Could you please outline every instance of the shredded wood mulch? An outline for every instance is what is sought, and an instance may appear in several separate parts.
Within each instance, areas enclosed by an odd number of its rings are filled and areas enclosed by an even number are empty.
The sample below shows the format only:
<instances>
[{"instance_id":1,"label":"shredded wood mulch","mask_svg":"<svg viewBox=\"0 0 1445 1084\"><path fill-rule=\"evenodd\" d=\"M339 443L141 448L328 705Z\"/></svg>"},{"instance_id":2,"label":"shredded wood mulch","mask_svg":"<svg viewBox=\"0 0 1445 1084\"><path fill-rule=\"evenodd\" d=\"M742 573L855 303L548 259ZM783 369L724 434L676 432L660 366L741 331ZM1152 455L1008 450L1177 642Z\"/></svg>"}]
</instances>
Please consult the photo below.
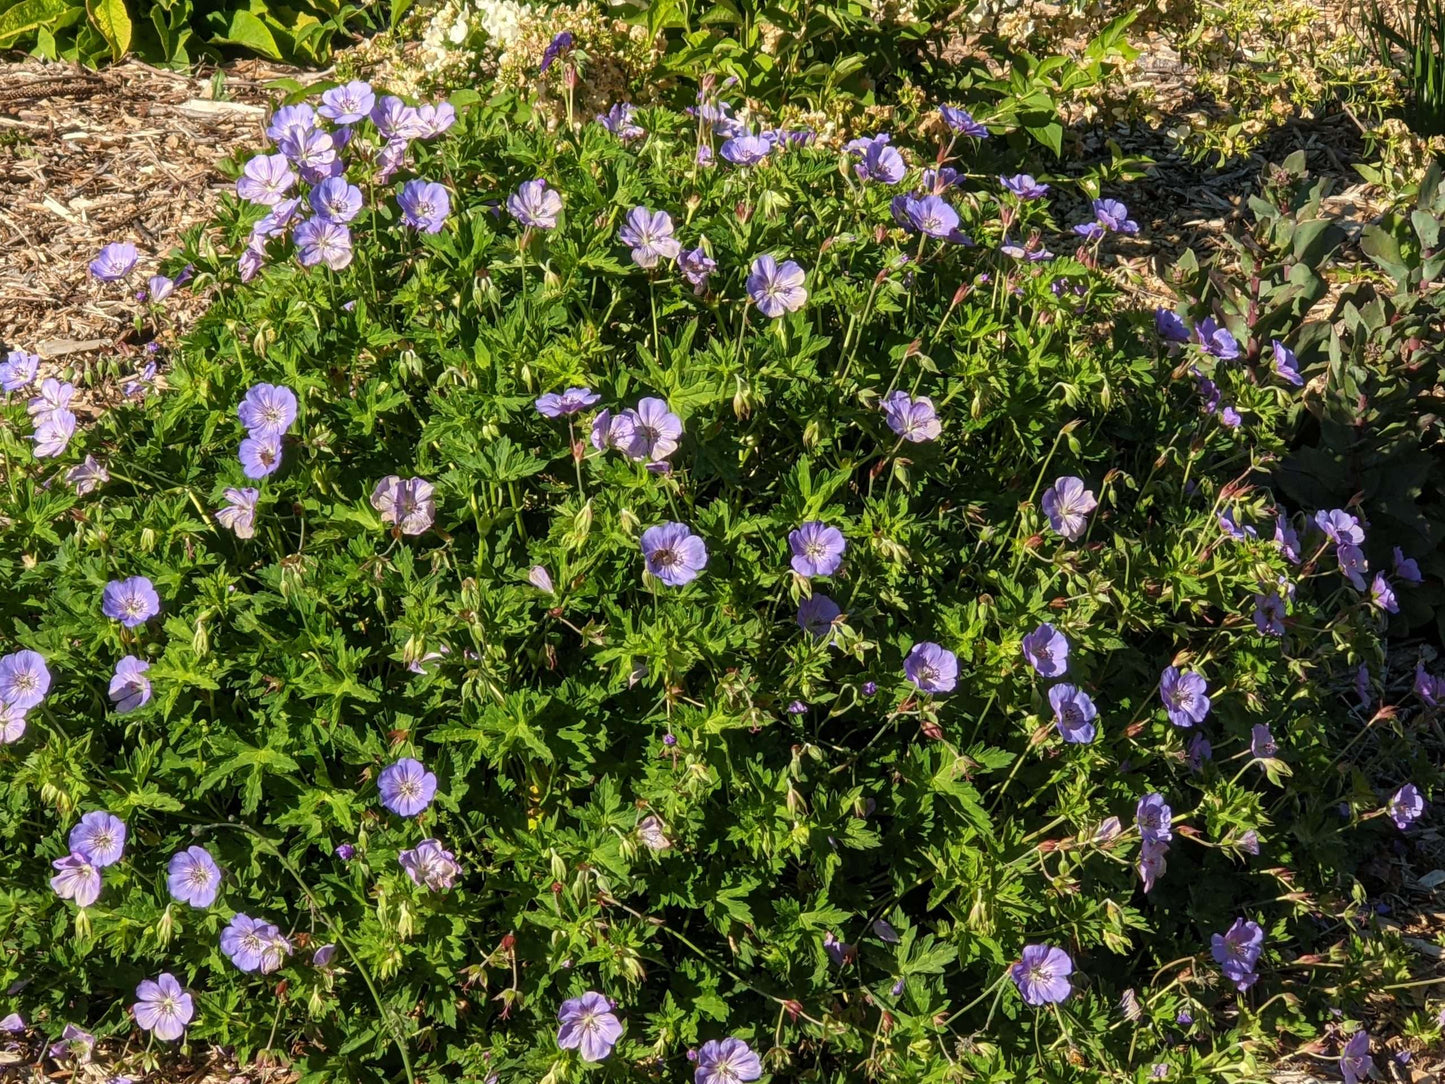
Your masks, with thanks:
<instances>
[{"instance_id":1,"label":"shredded wood mulch","mask_svg":"<svg viewBox=\"0 0 1445 1084\"><path fill-rule=\"evenodd\" d=\"M186 228L208 218L227 184L217 164L260 141L268 98L265 83L291 71L248 61L229 65L222 80L161 71L135 61L95 72L68 65L27 60L0 64L0 324L0 343L7 349L22 348L69 367L126 348L124 340L134 309L113 287L104 290L87 276L88 263L108 241L130 241L144 254L139 270L149 275ZM205 303L179 290L168 303L182 323Z\"/></svg>"}]
</instances>

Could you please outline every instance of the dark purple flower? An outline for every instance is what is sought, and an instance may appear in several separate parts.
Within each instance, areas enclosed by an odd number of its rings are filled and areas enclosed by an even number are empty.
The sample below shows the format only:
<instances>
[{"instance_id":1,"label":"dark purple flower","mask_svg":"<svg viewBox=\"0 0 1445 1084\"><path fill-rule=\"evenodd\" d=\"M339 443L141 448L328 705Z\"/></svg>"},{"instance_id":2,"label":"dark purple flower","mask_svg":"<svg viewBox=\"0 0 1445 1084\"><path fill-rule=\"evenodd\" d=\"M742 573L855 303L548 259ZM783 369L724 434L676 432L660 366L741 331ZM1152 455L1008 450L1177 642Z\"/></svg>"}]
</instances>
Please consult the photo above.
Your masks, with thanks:
<instances>
[{"instance_id":1,"label":"dark purple flower","mask_svg":"<svg viewBox=\"0 0 1445 1084\"><path fill-rule=\"evenodd\" d=\"M215 511L215 518L220 525L234 532L238 538L247 539L254 537L254 524L259 491L252 487L236 488L226 488L223 495L227 502L226 506Z\"/></svg>"},{"instance_id":2,"label":"dark purple flower","mask_svg":"<svg viewBox=\"0 0 1445 1084\"><path fill-rule=\"evenodd\" d=\"M350 231L346 225L318 217L314 217L303 222L296 227L294 236L299 261L304 266L323 264L334 271L339 271L351 264L353 253Z\"/></svg>"},{"instance_id":3,"label":"dark purple flower","mask_svg":"<svg viewBox=\"0 0 1445 1084\"><path fill-rule=\"evenodd\" d=\"M1373 1067L1373 1060L1369 1053L1370 1045L1370 1036L1363 1030L1357 1030L1343 1046L1340 1061L1340 1072L1346 1084L1358 1084L1368 1081Z\"/></svg>"},{"instance_id":4,"label":"dark purple flower","mask_svg":"<svg viewBox=\"0 0 1445 1084\"><path fill-rule=\"evenodd\" d=\"M1412 558L1405 557L1401 548L1397 546L1393 548L1393 566L1396 577L1408 583L1417 584L1422 583L1422 575L1416 561Z\"/></svg>"},{"instance_id":5,"label":"dark purple flower","mask_svg":"<svg viewBox=\"0 0 1445 1084\"><path fill-rule=\"evenodd\" d=\"M1252 727L1250 748L1252 756L1258 759L1273 759L1279 750L1268 726L1264 724L1257 724Z\"/></svg>"},{"instance_id":6,"label":"dark purple flower","mask_svg":"<svg viewBox=\"0 0 1445 1084\"><path fill-rule=\"evenodd\" d=\"M1226 533L1238 541L1257 537L1257 531L1251 526L1242 526L1237 523L1234 509L1230 508L1219 514L1217 520Z\"/></svg>"},{"instance_id":7,"label":"dark purple flower","mask_svg":"<svg viewBox=\"0 0 1445 1084\"><path fill-rule=\"evenodd\" d=\"M1283 555L1291 563L1298 564L1300 559L1300 546L1298 534L1285 517L1283 513L1279 513L1276 520L1274 540Z\"/></svg>"},{"instance_id":8,"label":"dark purple flower","mask_svg":"<svg viewBox=\"0 0 1445 1084\"><path fill-rule=\"evenodd\" d=\"M556 35L544 50L539 69L539 74L545 73L552 64L562 55L573 47L574 41L574 35L569 31L564 30Z\"/></svg>"},{"instance_id":9,"label":"dark purple flower","mask_svg":"<svg viewBox=\"0 0 1445 1084\"><path fill-rule=\"evenodd\" d=\"M1156 792L1143 795L1136 806L1136 823L1142 839L1154 842L1167 842L1172 839L1172 811L1162 794Z\"/></svg>"},{"instance_id":10,"label":"dark purple flower","mask_svg":"<svg viewBox=\"0 0 1445 1084\"><path fill-rule=\"evenodd\" d=\"M558 1014L560 1025L556 1041L561 1049L577 1049L583 1062L600 1062L609 1056L623 1032L623 1027L613 1012L610 1001L602 994L589 991L578 997L563 1002Z\"/></svg>"},{"instance_id":11,"label":"dark purple flower","mask_svg":"<svg viewBox=\"0 0 1445 1084\"><path fill-rule=\"evenodd\" d=\"M415 884L434 892L444 891L453 887L461 869L452 852L448 850L436 839L429 838L421 840L414 848L401 851L398 855L398 862Z\"/></svg>"},{"instance_id":12,"label":"dark purple flower","mask_svg":"<svg viewBox=\"0 0 1445 1084\"><path fill-rule=\"evenodd\" d=\"M731 1037L721 1041L711 1040L703 1044L697 1054L697 1067L694 1073L694 1084L745 1084L758 1079L762 1074L762 1064L758 1056L743 1040Z\"/></svg>"},{"instance_id":13,"label":"dark purple flower","mask_svg":"<svg viewBox=\"0 0 1445 1084\"><path fill-rule=\"evenodd\" d=\"M624 142L640 138L646 134L645 130L633 122L634 108L630 103L615 103L605 115L596 116L596 122Z\"/></svg>"},{"instance_id":14,"label":"dark purple flower","mask_svg":"<svg viewBox=\"0 0 1445 1084\"><path fill-rule=\"evenodd\" d=\"M1046 621L1022 639L1022 649L1025 657L1038 674L1044 677L1056 677L1065 673L1068 665L1069 643L1066 637Z\"/></svg>"},{"instance_id":15,"label":"dark purple flower","mask_svg":"<svg viewBox=\"0 0 1445 1084\"><path fill-rule=\"evenodd\" d=\"M128 655L118 661L108 689L108 694L119 714L129 713L145 705L151 699L152 691L151 683L145 675L150 666L149 662Z\"/></svg>"},{"instance_id":16,"label":"dark purple flower","mask_svg":"<svg viewBox=\"0 0 1445 1084\"><path fill-rule=\"evenodd\" d=\"M334 851L335 856L342 861L349 862L355 857L355 848L353 844L347 843L342 843L337 846Z\"/></svg>"},{"instance_id":17,"label":"dark purple flower","mask_svg":"<svg viewBox=\"0 0 1445 1084\"><path fill-rule=\"evenodd\" d=\"M198 846L192 846L173 855L168 864L167 888L172 898L198 909L208 908L214 903L220 890L221 871L208 851Z\"/></svg>"},{"instance_id":18,"label":"dark purple flower","mask_svg":"<svg viewBox=\"0 0 1445 1084\"><path fill-rule=\"evenodd\" d=\"M861 159L854 167L856 175L863 181L877 181L890 185L896 184L903 179L907 168L901 155L896 149L889 145L891 137L885 132L869 138L854 139L845 145L844 151Z\"/></svg>"},{"instance_id":19,"label":"dark purple flower","mask_svg":"<svg viewBox=\"0 0 1445 1084\"><path fill-rule=\"evenodd\" d=\"M792 554L791 565L795 572L805 577L833 575L840 568L847 541L840 530L817 521L810 521L789 533L788 540Z\"/></svg>"},{"instance_id":20,"label":"dark purple flower","mask_svg":"<svg viewBox=\"0 0 1445 1084\"><path fill-rule=\"evenodd\" d=\"M904 670L909 681L922 691L932 693L949 693L955 688L958 671L958 663L955 654L935 643L924 641L914 645L905 659Z\"/></svg>"},{"instance_id":21,"label":"dark purple flower","mask_svg":"<svg viewBox=\"0 0 1445 1084\"><path fill-rule=\"evenodd\" d=\"M106 244L89 265L90 274L99 281L106 282L120 281L128 277L138 262L138 252L134 245L121 242Z\"/></svg>"},{"instance_id":22,"label":"dark purple flower","mask_svg":"<svg viewBox=\"0 0 1445 1084\"><path fill-rule=\"evenodd\" d=\"M947 202L937 195L926 195L921 197L910 196L905 198L904 213L910 226L917 231L934 238L947 239L956 233L960 220L958 214Z\"/></svg>"},{"instance_id":23,"label":"dark purple flower","mask_svg":"<svg viewBox=\"0 0 1445 1084\"><path fill-rule=\"evenodd\" d=\"M642 533L641 542L647 572L668 586L682 586L695 579L707 563L708 555L705 543L684 524L668 522L649 528Z\"/></svg>"},{"instance_id":24,"label":"dark purple flower","mask_svg":"<svg viewBox=\"0 0 1445 1084\"><path fill-rule=\"evenodd\" d=\"M1186 762L1192 772L1200 772L1204 762L1212 759L1212 746L1206 737L1201 733L1197 733L1191 738L1186 755Z\"/></svg>"},{"instance_id":25,"label":"dark purple flower","mask_svg":"<svg viewBox=\"0 0 1445 1084\"><path fill-rule=\"evenodd\" d=\"M1277 340L1271 340L1274 368L1276 373L1287 382L1295 386L1303 385L1303 379L1298 370L1295 354L1283 344Z\"/></svg>"},{"instance_id":26,"label":"dark purple flower","mask_svg":"<svg viewBox=\"0 0 1445 1084\"><path fill-rule=\"evenodd\" d=\"M1389 816L1400 830L1406 829L1424 813L1425 802L1421 793L1413 783L1406 783L1390 799L1387 806Z\"/></svg>"},{"instance_id":27,"label":"dark purple flower","mask_svg":"<svg viewBox=\"0 0 1445 1084\"><path fill-rule=\"evenodd\" d=\"M788 706L788 713L792 715L801 715L806 713L808 709L807 704L800 700L794 699Z\"/></svg>"},{"instance_id":28,"label":"dark purple flower","mask_svg":"<svg viewBox=\"0 0 1445 1084\"><path fill-rule=\"evenodd\" d=\"M152 583L148 578L140 576L109 582L104 589L102 597L102 612L109 618L120 621L126 628L133 628L143 624L160 611L160 601Z\"/></svg>"},{"instance_id":29,"label":"dark purple flower","mask_svg":"<svg viewBox=\"0 0 1445 1084\"><path fill-rule=\"evenodd\" d=\"M743 133L725 141L722 145L719 152L724 159L733 164L746 167L755 165L765 160L772 151L772 143L764 137L747 133Z\"/></svg>"},{"instance_id":30,"label":"dark purple flower","mask_svg":"<svg viewBox=\"0 0 1445 1084\"><path fill-rule=\"evenodd\" d=\"M279 466L282 458L281 438L273 436L247 436L240 444L238 456L244 474L247 478L256 479L264 478L275 471Z\"/></svg>"},{"instance_id":31,"label":"dark purple flower","mask_svg":"<svg viewBox=\"0 0 1445 1084\"><path fill-rule=\"evenodd\" d=\"M656 267L659 259L675 260L681 251L681 244L673 235L674 227L671 217L664 211L653 211L640 205L629 211L626 221L619 231L619 240L630 248L632 260L639 266L648 269Z\"/></svg>"},{"instance_id":32,"label":"dark purple flower","mask_svg":"<svg viewBox=\"0 0 1445 1084\"><path fill-rule=\"evenodd\" d=\"M50 687L51 677L43 656L32 650L27 649L8 654L0 659L0 702L24 713L42 702Z\"/></svg>"},{"instance_id":33,"label":"dark purple flower","mask_svg":"<svg viewBox=\"0 0 1445 1084\"><path fill-rule=\"evenodd\" d=\"M1207 317L1194 327L1194 339L1204 352L1220 360L1231 360L1239 357L1239 346L1232 334L1226 329L1219 326L1213 317Z\"/></svg>"},{"instance_id":34,"label":"dark purple flower","mask_svg":"<svg viewBox=\"0 0 1445 1084\"><path fill-rule=\"evenodd\" d=\"M98 868L103 868L117 862L123 855L127 832L124 822L114 815L102 810L95 810L83 815L80 821L70 832L68 843L71 851L83 855Z\"/></svg>"},{"instance_id":35,"label":"dark purple flower","mask_svg":"<svg viewBox=\"0 0 1445 1084\"><path fill-rule=\"evenodd\" d=\"M1255 606L1253 618L1257 628L1261 633L1277 637L1285 635L1284 621L1286 614L1286 602L1277 591L1266 594L1256 594L1254 598Z\"/></svg>"},{"instance_id":36,"label":"dark purple flower","mask_svg":"<svg viewBox=\"0 0 1445 1084\"><path fill-rule=\"evenodd\" d=\"M361 190L347 181L343 175L326 179L312 189L308 197L308 202L317 216L329 221L345 224L357 217L363 206L363 196Z\"/></svg>"},{"instance_id":37,"label":"dark purple flower","mask_svg":"<svg viewBox=\"0 0 1445 1084\"><path fill-rule=\"evenodd\" d=\"M1417 667L1414 683L1414 690L1428 706L1435 707L1440 699L1445 699L1445 684L1426 672L1422 664L1417 663Z\"/></svg>"},{"instance_id":38,"label":"dark purple flower","mask_svg":"<svg viewBox=\"0 0 1445 1084\"><path fill-rule=\"evenodd\" d=\"M1029 174L1018 174L1011 177L999 176L999 182L1006 190L1022 201L1028 201L1040 198L1049 190L1049 185L1038 182Z\"/></svg>"},{"instance_id":39,"label":"dark purple flower","mask_svg":"<svg viewBox=\"0 0 1445 1084\"><path fill-rule=\"evenodd\" d=\"M1136 234L1139 228L1136 222L1128 217L1128 210L1122 202L1105 198L1092 200L1092 206L1096 223L1108 231L1129 234Z\"/></svg>"},{"instance_id":40,"label":"dark purple flower","mask_svg":"<svg viewBox=\"0 0 1445 1084\"><path fill-rule=\"evenodd\" d=\"M856 945L839 940L832 931L826 931L823 938L823 948L830 961L834 966L845 967L856 959L857 951Z\"/></svg>"},{"instance_id":41,"label":"dark purple flower","mask_svg":"<svg viewBox=\"0 0 1445 1084\"><path fill-rule=\"evenodd\" d=\"M1214 934L1211 938L1211 950L1213 958L1220 965L1223 975L1243 990L1255 981L1254 969L1260 957L1264 940L1264 932L1258 924L1241 918L1237 920L1224 935Z\"/></svg>"},{"instance_id":42,"label":"dark purple flower","mask_svg":"<svg viewBox=\"0 0 1445 1084\"><path fill-rule=\"evenodd\" d=\"M877 684L873 681L869 680L864 682L860 688L862 695L866 697L871 697L877 693Z\"/></svg>"},{"instance_id":43,"label":"dark purple flower","mask_svg":"<svg viewBox=\"0 0 1445 1084\"><path fill-rule=\"evenodd\" d=\"M771 318L781 317L784 312L798 311L807 300L808 292L804 286L805 273L798 264L790 259L779 265L773 256L765 254L754 259L746 284L749 295L762 313Z\"/></svg>"},{"instance_id":44,"label":"dark purple flower","mask_svg":"<svg viewBox=\"0 0 1445 1084\"><path fill-rule=\"evenodd\" d=\"M988 129L983 125L975 120L967 110L950 105L944 104L939 107L939 113L942 120L949 129L958 134L979 139L986 139L989 135Z\"/></svg>"},{"instance_id":45,"label":"dark purple flower","mask_svg":"<svg viewBox=\"0 0 1445 1084\"><path fill-rule=\"evenodd\" d=\"M419 231L432 234L439 233L443 228L451 209L449 193L441 184L414 178L405 184L397 198L405 224Z\"/></svg>"},{"instance_id":46,"label":"dark purple flower","mask_svg":"<svg viewBox=\"0 0 1445 1084\"><path fill-rule=\"evenodd\" d=\"M1155 309L1155 324L1156 332L1160 338L1168 342L1185 343L1190 340L1190 332L1183 319L1170 309L1160 307Z\"/></svg>"},{"instance_id":47,"label":"dark purple flower","mask_svg":"<svg viewBox=\"0 0 1445 1084\"><path fill-rule=\"evenodd\" d=\"M378 778L378 789L382 803L391 812L404 817L416 816L425 810L434 798L437 788L437 777L414 758L403 758L384 768Z\"/></svg>"},{"instance_id":48,"label":"dark purple flower","mask_svg":"<svg viewBox=\"0 0 1445 1084\"><path fill-rule=\"evenodd\" d=\"M22 350L13 350L8 352L5 362L0 362L0 390L7 393L21 390L31 385L36 377L40 360L38 355L28 353Z\"/></svg>"},{"instance_id":49,"label":"dark purple flower","mask_svg":"<svg viewBox=\"0 0 1445 1084\"><path fill-rule=\"evenodd\" d=\"M238 419L251 435L260 437L283 436L290 428L296 417L298 405L296 395L290 388L264 383L259 383L250 388L237 408Z\"/></svg>"},{"instance_id":50,"label":"dark purple flower","mask_svg":"<svg viewBox=\"0 0 1445 1084\"><path fill-rule=\"evenodd\" d=\"M534 404L538 412L544 416L554 418L575 414L593 405L600 400L600 396L586 387L571 387L560 393L546 393L539 397Z\"/></svg>"},{"instance_id":51,"label":"dark purple flower","mask_svg":"<svg viewBox=\"0 0 1445 1084\"><path fill-rule=\"evenodd\" d=\"M797 624L806 632L818 640L830 639L833 634L833 624L841 615L842 611L836 602L827 596L819 594L814 594L800 604L797 617Z\"/></svg>"},{"instance_id":52,"label":"dark purple flower","mask_svg":"<svg viewBox=\"0 0 1445 1084\"><path fill-rule=\"evenodd\" d=\"M1073 971L1072 961L1064 949L1038 944L1029 944L1023 949L1020 960L1011 967L1010 974L1026 1004L1035 1007L1065 1001L1072 992L1068 977Z\"/></svg>"},{"instance_id":53,"label":"dark purple flower","mask_svg":"<svg viewBox=\"0 0 1445 1084\"><path fill-rule=\"evenodd\" d=\"M1367 665L1362 664L1356 669L1355 680L1355 690L1362 709L1368 710L1371 705L1371 675Z\"/></svg>"},{"instance_id":54,"label":"dark purple flower","mask_svg":"<svg viewBox=\"0 0 1445 1084\"><path fill-rule=\"evenodd\" d=\"M355 124L367 118L375 105L376 99L371 85L363 81L352 81L340 86L331 88L322 93L322 105L316 110L319 114L339 125Z\"/></svg>"},{"instance_id":55,"label":"dark purple flower","mask_svg":"<svg viewBox=\"0 0 1445 1084\"><path fill-rule=\"evenodd\" d=\"M1187 728L1200 723L1209 712L1211 704L1205 679L1195 672L1182 672L1174 666L1169 666L1161 673L1160 694L1170 721L1175 726Z\"/></svg>"},{"instance_id":56,"label":"dark purple flower","mask_svg":"<svg viewBox=\"0 0 1445 1084\"><path fill-rule=\"evenodd\" d=\"M1336 553L1341 572L1358 591L1366 591L1366 585L1363 574L1368 568L1363 552L1359 546L1347 543L1342 543L1337 546Z\"/></svg>"},{"instance_id":57,"label":"dark purple flower","mask_svg":"<svg viewBox=\"0 0 1445 1084\"><path fill-rule=\"evenodd\" d=\"M1074 476L1065 476L1060 478L1043 494L1041 506L1053 530L1067 540L1076 541L1086 530L1089 515L1097 506L1097 500L1094 494L1086 488L1082 479Z\"/></svg>"},{"instance_id":58,"label":"dark purple flower","mask_svg":"<svg viewBox=\"0 0 1445 1084\"><path fill-rule=\"evenodd\" d=\"M57 897L64 899L73 899L77 906L86 907L95 902L102 888L102 878L99 867L87 856L77 852L72 853L51 863L57 872L51 879L50 884Z\"/></svg>"},{"instance_id":59,"label":"dark purple flower","mask_svg":"<svg viewBox=\"0 0 1445 1084\"><path fill-rule=\"evenodd\" d=\"M1399 608L1395 594L1389 582L1383 573L1376 573L1372 582L1370 592L1370 601L1373 606L1387 613L1394 614L1399 613Z\"/></svg>"},{"instance_id":60,"label":"dark purple flower","mask_svg":"<svg viewBox=\"0 0 1445 1084\"><path fill-rule=\"evenodd\" d=\"M510 214L524 226L530 228L551 229L556 227L559 214L562 210L562 200L558 193L548 187L544 178L524 182L508 197L506 205Z\"/></svg>"},{"instance_id":61,"label":"dark purple flower","mask_svg":"<svg viewBox=\"0 0 1445 1084\"><path fill-rule=\"evenodd\" d=\"M1097 732L1093 721L1097 716L1097 711L1090 697L1072 684L1060 683L1050 688L1048 696L1055 718L1055 723L1060 734L1067 743L1087 744L1093 741Z\"/></svg>"},{"instance_id":62,"label":"dark purple flower","mask_svg":"<svg viewBox=\"0 0 1445 1084\"><path fill-rule=\"evenodd\" d=\"M695 293L700 295L706 291L709 276L717 269L717 262L708 256L701 243L696 249L681 251L677 259L677 267L684 277L695 289Z\"/></svg>"},{"instance_id":63,"label":"dark purple flower","mask_svg":"<svg viewBox=\"0 0 1445 1084\"><path fill-rule=\"evenodd\" d=\"M1141 843L1139 862L1136 867L1145 893L1151 892L1156 883L1167 871L1167 862L1166 857L1170 847L1166 842L1144 839Z\"/></svg>"}]
</instances>

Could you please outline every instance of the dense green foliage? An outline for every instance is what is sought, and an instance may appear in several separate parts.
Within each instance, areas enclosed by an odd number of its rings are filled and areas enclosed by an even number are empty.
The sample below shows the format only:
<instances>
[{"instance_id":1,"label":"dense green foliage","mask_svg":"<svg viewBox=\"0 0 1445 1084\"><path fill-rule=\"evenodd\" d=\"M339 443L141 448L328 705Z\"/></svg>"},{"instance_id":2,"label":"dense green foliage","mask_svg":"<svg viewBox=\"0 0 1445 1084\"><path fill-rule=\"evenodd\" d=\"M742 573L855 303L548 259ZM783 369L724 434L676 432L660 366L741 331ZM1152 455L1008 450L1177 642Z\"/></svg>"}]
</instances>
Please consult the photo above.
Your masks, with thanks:
<instances>
[{"instance_id":1,"label":"dense green foliage","mask_svg":"<svg viewBox=\"0 0 1445 1084\"><path fill-rule=\"evenodd\" d=\"M902 229L889 210L940 148L914 148L904 184L859 181L839 151L790 146L753 168L696 164L697 121L659 110L637 114L647 136L624 143L597 125L555 134L472 113L391 183L375 183L368 124L344 151L366 196L345 269L300 268L283 238L249 285L235 269L259 210L236 202L183 255L214 305L168 357L163 386L86 426L58 461L33 458L23 396L4 408L0 647L42 653L54 680L18 742L0 748L0 989L51 1039L67 1021L123 1036L136 982L170 971L196 996L188 1041L290 1049L313 1080L686 1079L688 1048L733 1034L749 1041L776 1079L1019 1080L1258 1079L1258 1061L1307 1037L1336 1054L1337 1025L1409 973L1400 941L1372 932L1360 862L1401 836L1382 810L1400 784L1434 780L1418 716L1360 711L1352 687L1360 663L1379 669L1383 615L1341 577L1306 504L1284 504L1264 486L1299 425L1299 394L1270 371L1267 339L1294 330L1283 318L1235 363L1162 341L1101 271L1114 239L1082 243L1066 227L1092 215L1078 191L1019 201L976 166L978 141L950 142L964 176L947 194L973 247ZM104 808L127 822L130 842L89 908L56 898L48 882L79 814ZM685 427L667 472L586 443L592 414L662 397ZM294 388L300 406L279 471L255 483L241 476L237 406L258 381ZM1021 639L1047 621L1069 638L1068 675L1099 707L1094 741L1065 743ZM706 243L718 267L701 294L670 263L637 268L617 232L633 206L669 211L685 249ZM611 996L627 1031L610 1059L591 1069L555 1041L558 1006L589 989ZM278 979L235 969L217 939L235 911L275 921L297 947ZM644 576L640 533L673 520L705 540L708 565L685 587ZM1077 966L1067 1001L1029 1008L1007 978L1026 942L1063 947ZM382 524L372 487L389 474L435 483L436 527L406 536ZM165 881L171 855L199 844L226 870L220 900L204 911L170 900ZM806 270L806 303L775 320L747 300L748 269L765 253ZM1210 957L1210 938L1243 917L1265 928L1258 985L1238 993ZM436 801L415 821L381 807L377 773L408 755L437 773ZM1136 804L1157 793L1175 810L1173 847L1151 893L1139 886ZM841 529L848 547L839 573L809 580L790 571L788 533L812 520ZM1080 538L1060 538L1039 499L1062 476L1079 476L1099 500ZM404 226L394 197L412 174L448 187L452 213L434 235ZM1171 664L1206 678L1213 706L1196 728L1171 725L1158 686ZM162 612L131 631L101 614L105 584L134 575L154 581ZM437 837L462 865L455 887L433 893L406 878L398 853ZM942 428L936 441L904 442L879 407L894 390L932 397ZM923 640L957 653L958 687L930 696L905 678L903 659ZM558 228L523 229L504 205L521 184L541 176L562 196ZM117 715L105 690L122 656L148 660L152 701ZM240 539L215 518L227 487L260 488L254 539ZM578 422L538 415L534 399L582 384L602 397ZM821 640L798 628L798 604L812 592L832 596L844 613ZM1282 637L1251 620L1258 596L1293 588ZM105 462L110 479L82 497L61 478L88 453ZM1208 373L1243 424L1202 408L1191 368ZM1303 565L1270 542L1277 511L1301 530ZM1035 235L1060 255L1037 263L999 250ZM1313 285L1296 273L1284 310L1300 318ZM1202 298L1190 316L1230 316L1220 298ZM339 944L328 968L300 948ZM1295 234L1294 267L1317 254Z\"/></svg>"}]
</instances>

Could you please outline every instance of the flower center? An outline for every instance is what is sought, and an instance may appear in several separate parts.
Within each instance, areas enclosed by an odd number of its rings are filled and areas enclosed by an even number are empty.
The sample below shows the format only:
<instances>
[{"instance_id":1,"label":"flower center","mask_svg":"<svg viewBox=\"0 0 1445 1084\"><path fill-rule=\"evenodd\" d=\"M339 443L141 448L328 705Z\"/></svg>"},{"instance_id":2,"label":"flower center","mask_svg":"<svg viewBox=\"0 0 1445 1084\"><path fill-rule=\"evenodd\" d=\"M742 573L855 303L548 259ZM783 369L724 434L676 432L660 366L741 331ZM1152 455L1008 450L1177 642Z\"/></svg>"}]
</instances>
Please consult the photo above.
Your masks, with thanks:
<instances>
[{"instance_id":1,"label":"flower center","mask_svg":"<svg viewBox=\"0 0 1445 1084\"><path fill-rule=\"evenodd\" d=\"M411 798L419 797L420 793L420 788L417 782L411 779L406 779L399 785L399 792L402 797Z\"/></svg>"},{"instance_id":2,"label":"flower center","mask_svg":"<svg viewBox=\"0 0 1445 1084\"><path fill-rule=\"evenodd\" d=\"M210 872L206 867L199 865L193 865L189 871L187 878L189 884L195 887L205 887L209 885L211 878Z\"/></svg>"},{"instance_id":3,"label":"flower center","mask_svg":"<svg viewBox=\"0 0 1445 1084\"><path fill-rule=\"evenodd\" d=\"M663 547L655 551L653 557L654 563L661 567L665 568L670 567L677 563L677 557L675 553L672 549Z\"/></svg>"}]
</instances>

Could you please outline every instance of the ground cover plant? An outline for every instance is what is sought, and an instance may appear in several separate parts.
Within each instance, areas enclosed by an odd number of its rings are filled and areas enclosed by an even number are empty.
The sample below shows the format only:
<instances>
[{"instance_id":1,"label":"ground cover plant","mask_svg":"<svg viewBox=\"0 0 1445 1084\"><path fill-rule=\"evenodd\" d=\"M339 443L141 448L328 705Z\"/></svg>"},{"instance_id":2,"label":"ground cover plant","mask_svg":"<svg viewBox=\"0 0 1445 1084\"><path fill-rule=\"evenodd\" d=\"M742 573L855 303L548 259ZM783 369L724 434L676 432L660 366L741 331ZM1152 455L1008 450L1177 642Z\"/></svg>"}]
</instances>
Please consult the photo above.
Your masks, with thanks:
<instances>
[{"instance_id":1,"label":"ground cover plant","mask_svg":"<svg viewBox=\"0 0 1445 1084\"><path fill-rule=\"evenodd\" d=\"M1438 772L1429 753L1440 679L1422 667L1416 701L1379 705L1383 631L1419 570L1351 506L1290 503L1267 486L1298 425L1299 386L1323 366L1291 345L1314 283L1294 271L1266 322L1205 295L1178 310L1130 312L1102 265L1135 223L1111 195L993 168L1000 132L941 102L937 145L896 147L884 131L831 150L798 129L758 130L715 83L688 113L625 106L553 131L491 111L416 106L354 82L278 110L219 222L158 268L124 243L96 256L93 289L135 292L141 332L160 326L175 289L209 290L211 311L172 351L129 377L122 406L85 425L71 408L75 379L43 378L24 350L4 362L0 865L0 1025L63 1066L127 1045L146 1068L180 1044L288 1051L309 1080L761 1079L1252 1079L1283 1049L1362 1080L1385 1047L1440 1034L1406 945L1375 927L1366 858L1414 841Z\"/></svg>"}]
</instances>

